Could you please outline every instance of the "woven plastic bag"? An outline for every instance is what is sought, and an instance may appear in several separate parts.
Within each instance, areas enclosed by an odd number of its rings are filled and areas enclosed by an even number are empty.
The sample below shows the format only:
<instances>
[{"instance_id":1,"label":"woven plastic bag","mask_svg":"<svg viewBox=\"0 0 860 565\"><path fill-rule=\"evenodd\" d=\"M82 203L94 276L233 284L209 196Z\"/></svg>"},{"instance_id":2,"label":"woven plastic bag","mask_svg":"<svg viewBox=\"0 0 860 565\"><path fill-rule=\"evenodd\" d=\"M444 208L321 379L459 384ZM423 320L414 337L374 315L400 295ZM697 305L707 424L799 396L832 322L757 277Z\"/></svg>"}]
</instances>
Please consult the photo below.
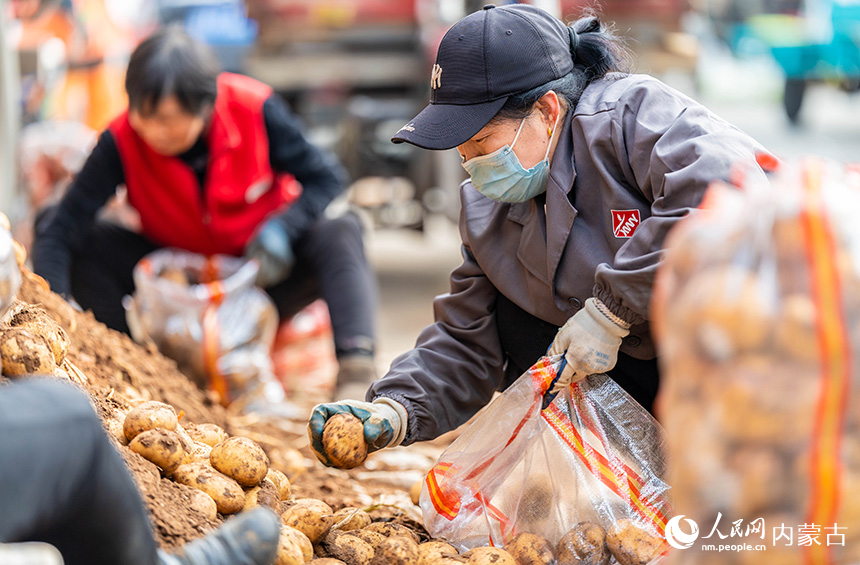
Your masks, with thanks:
<instances>
[{"instance_id":1,"label":"woven plastic bag","mask_svg":"<svg viewBox=\"0 0 860 565\"><path fill-rule=\"evenodd\" d=\"M668 458L675 510L684 519L670 562L683 565L784 564L860 564L860 323L860 169L820 159L782 164L769 180L757 174L738 178L741 189L716 184L708 190L702 209L680 223L667 241L667 257L659 275L653 312L659 337L662 381L658 408L667 431Z\"/></svg>"},{"instance_id":2,"label":"woven plastic bag","mask_svg":"<svg viewBox=\"0 0 860 565\"><path fill-rule=\"evenodd\" d=\"M258 412L285 405L283 388L274 376L270 354L278 322L276 307L270 297L254 285L258 267L256 263L233 257L217 255L209 257L175 249L162 249L149 254L136 265L133 273L136 289L134 295L124 302L130 329L135 340L153 342L163 354L175 360L181 371L196 381L201 388L213 390L223 404L239 411Z\"/></svg>"},{"instance_id":3,"label":"woven plastic bag","mask_svg":"<svg viewBox=\"0 0 860 565\"><path fill-rule=\"evenodd\" d=\"M461 550L487 545L504 546L517 534L528 533L544 537L553 548L576 526L588 522L608 531L632 521L651 542L650 559L663 552L663 532L671 511L667 501L660 428L656 421L607 375L592 375L552 398L550 391L564 358L544 357L480 413L476 420L444 451L424 481L420 501L426 528L433 537L443 538Z\"/></svg>"}]
</instances>

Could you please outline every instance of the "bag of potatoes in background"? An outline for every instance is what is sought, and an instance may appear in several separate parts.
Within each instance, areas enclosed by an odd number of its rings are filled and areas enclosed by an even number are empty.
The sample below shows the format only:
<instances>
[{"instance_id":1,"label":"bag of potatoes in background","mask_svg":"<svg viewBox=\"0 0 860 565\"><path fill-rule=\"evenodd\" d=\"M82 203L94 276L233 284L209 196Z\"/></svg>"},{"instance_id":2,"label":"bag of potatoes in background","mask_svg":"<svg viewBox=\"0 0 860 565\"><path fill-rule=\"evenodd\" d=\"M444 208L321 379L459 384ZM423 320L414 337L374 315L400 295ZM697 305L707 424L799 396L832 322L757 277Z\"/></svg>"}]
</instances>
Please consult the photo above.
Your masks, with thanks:
<instances>
[{"instance_id":1,"label":"bag of potatoes in background","mask_svg":"<svg viewBox=\"0 0 860 565\"><path fill-rule=\"evenodd\" d=\"M224 405L241 412L273 413L283 416L292 415L291 405L286 403L283 388L274 376L270 354L278 322L276 306L265 292L254 285L258 268L256 264L239 258L218 255L209 257L175 249L162 249L149 254L136 265L133 273L136 289L133 297L126 297L124 304L132 336L139 342L152 341L163 354L175 360L181 371L197 382L199 387L215 391Z\"/></svg>"},{"instance_id":2,"label":"bag of potatoes in background","mask_svg":"<svg viewBox=\"0 0 860 565\"><path fill-rule=\"evenodd\" d=\"M552 397L550 391L564 357L543 357L500 396L482 410L471 425L442 454L424 481L420 501L426 528L433 538L443 538L462 551L485 545L504 547L522 563L599 564L643 565L652 561L667 549L663 535L671 510L664 495L669 488L662 478L664 468L659 424L607 375L593 375Z\"/></svg>"},{"instance_id":3,"label":"bag of potatoes in background","mask_svg":"<svg viewBox=\"0 0 860 565\"><path fill-rule=\"evenodd\" d=\"M783 164L770 179L747 177L739 190L722 184L711 186L701 209L679 224L669 236L665 263L661 266L653 306L662 373L658 412L667 431L668 459L675 511L698 524L698 539L690 524L680 530L684 541L669 557L675 564L844 564L860 562L860 316L860 170L812 157L796 164ZM732 544L743 549L721 553L708 547Z\"/></svg>"}]
</instances>

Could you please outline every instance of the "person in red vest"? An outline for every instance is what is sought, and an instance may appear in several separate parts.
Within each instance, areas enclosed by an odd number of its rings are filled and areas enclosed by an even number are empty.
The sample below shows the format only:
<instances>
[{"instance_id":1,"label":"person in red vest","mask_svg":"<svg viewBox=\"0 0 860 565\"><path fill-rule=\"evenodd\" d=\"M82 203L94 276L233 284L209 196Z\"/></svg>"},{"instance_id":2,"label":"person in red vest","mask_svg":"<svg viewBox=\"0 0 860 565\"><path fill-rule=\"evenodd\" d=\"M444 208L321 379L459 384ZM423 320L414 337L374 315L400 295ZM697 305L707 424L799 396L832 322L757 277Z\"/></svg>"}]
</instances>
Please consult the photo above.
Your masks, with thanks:
<instances>
[{"instance_id":1,"label":"person in red vest","mask_svg":"<svg viewBox=\"0 0 860 565\"><path fill-rule=\"evenodd\" d=\"M220 72L214 54L177 27L157 30L136 48L129 61L125 84L130 107L111 122L62 200L37 218L32 256L35 272L45 277L55 292L75 300L109 327L129 333L121 298L134 291L132 269L143 256L159 248L172 247L203 254L225 254L259 260L260 268L257 284L271 295L283 321L320 297L328 303L339 365L337 397L360 399L376 375L373 359L377 292L375 278L364 254L360 221L353 213L331 218L323 214L329 203L346 189L346 174L333 157L308 141L296 116L270 87L249 77ZM128 201L140 216L140 234L99 218L98 213L124 184Z\"/></svg>"}]
</instances>

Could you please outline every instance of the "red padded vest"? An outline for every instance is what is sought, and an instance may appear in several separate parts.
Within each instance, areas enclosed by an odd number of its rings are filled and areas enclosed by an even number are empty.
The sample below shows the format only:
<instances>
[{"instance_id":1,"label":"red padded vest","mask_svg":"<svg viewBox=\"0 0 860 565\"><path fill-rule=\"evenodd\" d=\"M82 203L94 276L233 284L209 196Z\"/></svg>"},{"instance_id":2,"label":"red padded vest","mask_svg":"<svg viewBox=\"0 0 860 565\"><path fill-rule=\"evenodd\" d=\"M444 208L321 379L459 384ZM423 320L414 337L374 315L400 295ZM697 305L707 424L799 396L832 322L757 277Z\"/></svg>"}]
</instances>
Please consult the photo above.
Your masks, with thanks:
<instances>
[{"instance_id":1,"label":"red padded vest","mask_svg":"<svg viewBox=\"0 0 860 565\"><path fill-rule=\"evenodd\" d=\"M207 255L218 253L239 256L259 225L269 216L283 210L299 196L300 186L291 175L273 172L269 158L269 142L263 115L263 103L273 92L269 86L245 76L223 73L218 77L218 90L213 113L206 137L209 150L209 160L205 178L205 190L201 192L197 178L192 169L179 158L159 155L150 148L129 124L127 111L115 119L109 127L115 139L123 166L130 204L139 212L144 234L156 243Z\"/></svg>"}]
</instances>

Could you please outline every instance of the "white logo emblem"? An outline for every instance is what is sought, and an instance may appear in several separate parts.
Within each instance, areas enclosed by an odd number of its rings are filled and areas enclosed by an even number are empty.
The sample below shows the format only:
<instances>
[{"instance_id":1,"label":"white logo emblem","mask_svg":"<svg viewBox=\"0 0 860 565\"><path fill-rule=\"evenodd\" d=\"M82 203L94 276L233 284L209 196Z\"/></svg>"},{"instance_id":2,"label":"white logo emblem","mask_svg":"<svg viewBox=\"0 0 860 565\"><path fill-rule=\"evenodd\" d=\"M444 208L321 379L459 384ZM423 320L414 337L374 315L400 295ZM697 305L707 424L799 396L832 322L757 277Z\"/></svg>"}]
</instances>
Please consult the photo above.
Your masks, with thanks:
<instances>
[{"instance_id":1,"label":"white logo emblem","mask_svg":"<svg viewBox=\"0 0 860 565\"><path fill-rule=\"evenodd\" d=\"M438 64L434 64L432 71L431 78L431 89L435 90L441 87L441 80L442 68Z\"/></svg>"},{"instance_id":2,"label":"white logo emblem","mask_svg":"<svg viewBox=\"0 0 860 565\"><path fill-rule=\"evenodd\" d=\"M628 238L632 237L637 228L640 223L640 215L639 210L611 210L613 225L613 232L616 238Z\"/></svg>"},{"instance_id":3,"label":"white logo emblem","mask_svg":"<svg viewBox=\"0 0 860 565\"><path fill-rule=\"evenodd\" d=\"M666 541L673 547L679 549L685 549L691 547L698 537L699 531L696 522L690 519L685 519L691 530L690 534L683 532L680 527L680 522L684 515L680 515L672 518L667 524L665 531Z\"/></svg>"}]
</instances>

